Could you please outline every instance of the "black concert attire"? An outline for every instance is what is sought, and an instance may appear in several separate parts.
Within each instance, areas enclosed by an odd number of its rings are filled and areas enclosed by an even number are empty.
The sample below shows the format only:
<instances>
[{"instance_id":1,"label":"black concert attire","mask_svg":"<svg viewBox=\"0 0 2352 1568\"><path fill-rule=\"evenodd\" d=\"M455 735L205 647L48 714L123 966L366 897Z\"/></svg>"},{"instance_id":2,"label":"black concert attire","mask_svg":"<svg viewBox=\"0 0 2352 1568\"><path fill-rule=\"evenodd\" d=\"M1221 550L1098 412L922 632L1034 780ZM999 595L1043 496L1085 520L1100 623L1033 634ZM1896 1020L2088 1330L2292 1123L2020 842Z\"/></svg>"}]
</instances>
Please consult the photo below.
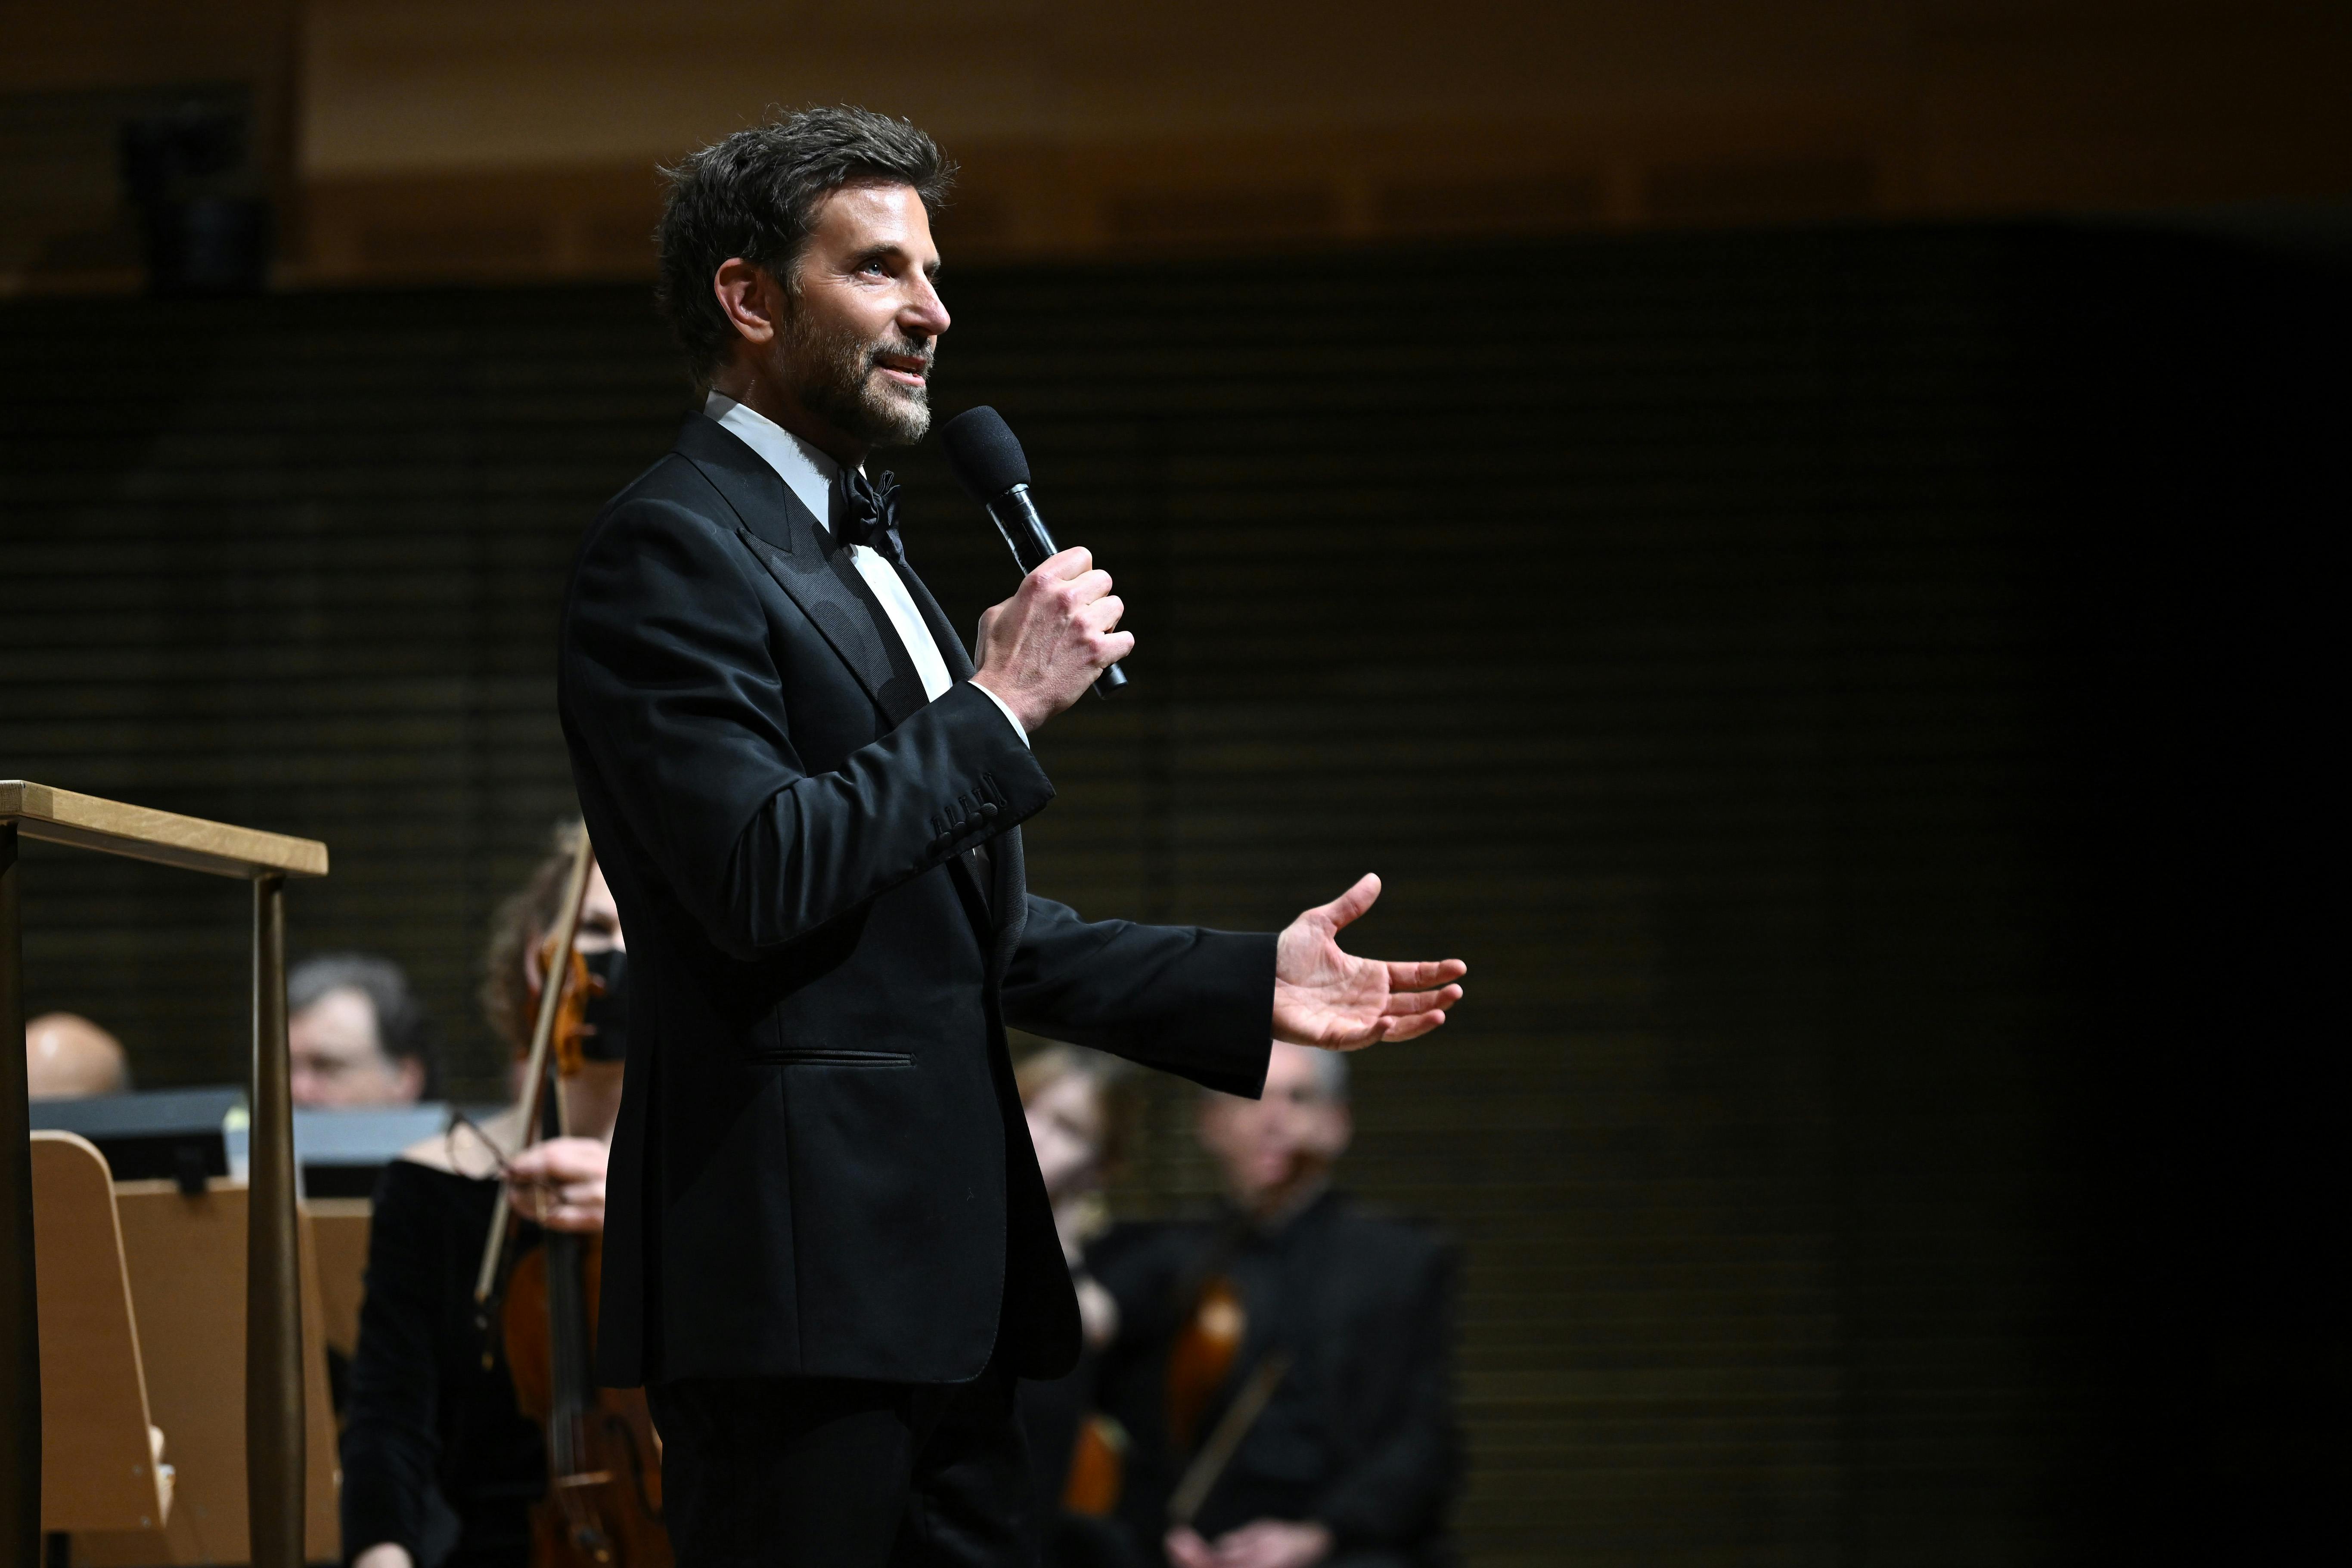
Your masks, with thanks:
<instances>
[{"instance_id":1,"label":"black concert attire","mask_svg":"<svg viewBox=\"0 0 2352 1568\"><path fill-rule=\"evenodd\" d=\"M1256 1365L1272 1352L1288 1354L1291 1364L1195 1518L1194 1528L1208 1540L1258 1519L1321 1522L1334 1533L1333 1568L1416 1568L1452 1562L1445 1524L1463 1462L1452 1406L1451 1352L1454 1263L1453 1250L1420 1227L1370 1214L1339 1193L1328 1191L1279 1228L1264 1231L1232 1215L1212 1224L1119 1226L1089 1252L1090 1266L1121 1307L1121 1336L1105 1361L1098 1398L1131 1438L1118 1512L1144 1561L1161 1563L1169 1500L1192 1456L1174 1449L1166 1417L1168 1353L1212 1274L1225 1275L1241 1301L1247 1327L1223 1390L1201 1416L1203 1439Z\"/></svg>"},{"instance_id":2,"label":"black concert attire","mask_svg":"<svg viewBox=\"0 0 2352 1568\"><path fill-rule=\"evenodd\" d=\"M1115 1051L1245 1096L1260 1092L1269 1048L1274 937L1098 922L1027 893L1018 824L1049 802L1054 789L1009 715L974 685L963 646L884 528L856 528L857 486L835 475L832 517L817 517L774 463L714 418L688 418L674 450L611 502L584 539L565 602L558 697L581 804L629 936L631 1003L625 1089L609 1170L599 1373L611 1385L644 1385L664 1439L668 1523L684 1568L723 1563L856 1564L1020 1561L1011 1524L1029 1511L1011 1379L1067 1371L1080 1340L1076 1303L1012 1075L1005 1025ZM950 676L936 697L869 572L887 570L851 544L881 549Z\"/></svg>"},{"instance_id":3,"label":"black concert attire","mask_svg":"<svg viewBox=\"0 0 2352 1568\"><path fill-rule=\"evenodd\" d=\"M1039 1527L1043 1568L1142 1568L1150 1560L1138 1554L1124 1527L1115 1519L1097 1519L1067 1513L1062 1509L1082 1431L1099 1406L1098 1391L1103 1356L1089 1347L1071 1372L1058 1379L1021 1379L1018 1391L1018 1413L1030 1458L1031 1507Z\"/></svg>"},{"instance_id":4,"label":"black concert attire","mask_svg":"<svg viewBox=\"0 0 2352 1568\"><path fill-rule=\"evenodd\" d=\"M398 1159L386 1167L374 1196L360 1330L341 1446L342 1538L349 1557L385 1542L399 1544L424 1568L518 1568L528 1561L531 1544L529 1508L547 1492L548 1474L541 1428L519 1412L501 1338L495 1337L486 1366L472 1289L499 1186Z\"/></svg>"},{"instance_id":5,"label":"black concert attire","mask_svg":"<svg viewBox=\"0 0 2352 1568\"><path fill-rule=\"evenodd\" d=\"M1066 1514L1062 1507L1082 1431L1100 1405L1097 1395L1104 1354L1087 1345L1071 1371L1058 1379L1020 1379L1016 1406L1030 1458L1031 1507L1038 1521L1044 1568L1143 1568L1117 1521ZM1072 1272L1075 1281L1084 1267L1080 1263Z\"/></svg>"},{"instance_id":6,"label":"black concert attire","mask_svg":"<svg viewBox=\"0 0 2352 1568\"><path fill-rule=\"evenodd\" d=\"M1100 1357L1088 1347L1070 1372L1056 1379L1021 1379L1017 1395L1018 1413L1030 1458L1032 1508L1036 1518L1049 1521L1058 1512L1081 1428L1095 1407Z\"/></svg>"}]
</instances>

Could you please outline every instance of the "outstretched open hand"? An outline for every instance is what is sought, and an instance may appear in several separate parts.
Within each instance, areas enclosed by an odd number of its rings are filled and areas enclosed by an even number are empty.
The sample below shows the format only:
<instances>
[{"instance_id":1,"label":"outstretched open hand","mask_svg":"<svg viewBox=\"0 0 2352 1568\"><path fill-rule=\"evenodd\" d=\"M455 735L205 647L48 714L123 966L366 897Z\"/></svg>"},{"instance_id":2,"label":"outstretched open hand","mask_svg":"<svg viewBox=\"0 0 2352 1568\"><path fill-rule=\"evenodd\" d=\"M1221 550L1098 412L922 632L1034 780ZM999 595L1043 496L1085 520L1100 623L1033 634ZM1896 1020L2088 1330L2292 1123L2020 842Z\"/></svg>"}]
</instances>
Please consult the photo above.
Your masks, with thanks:
<instances>
[{"instance_id":1,"label":"outstretched open hand","mask_svg":"<svg viewBox=\"0 0 2352 1568\"><path fill-rule=\"evenodd\" d=\"M1462 960L1387 962L1353 956L1339 947L1337 933L1369 910L1381 894L1381 879L1368 873L1336 901L1301 913L1277 937L1273 1020L1274 1037L1292 1043L1348 1051L1381 1041L1412 1039L1443 1024L1446 1010L1465 994L1454 981L1467 971Z\"/></svg>"}]
</instances>

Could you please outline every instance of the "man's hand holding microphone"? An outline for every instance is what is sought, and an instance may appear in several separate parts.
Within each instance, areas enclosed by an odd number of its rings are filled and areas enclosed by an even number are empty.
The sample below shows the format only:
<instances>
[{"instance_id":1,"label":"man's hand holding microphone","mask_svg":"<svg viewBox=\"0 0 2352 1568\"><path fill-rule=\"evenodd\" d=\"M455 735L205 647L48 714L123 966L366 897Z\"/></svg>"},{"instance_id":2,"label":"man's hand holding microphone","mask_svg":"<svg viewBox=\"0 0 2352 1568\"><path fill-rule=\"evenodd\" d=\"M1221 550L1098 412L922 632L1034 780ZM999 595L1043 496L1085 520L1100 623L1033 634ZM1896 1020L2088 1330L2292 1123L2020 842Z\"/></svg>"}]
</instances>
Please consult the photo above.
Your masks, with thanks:
<instances>
[{"instance_id":1,"label":"man's hand holding microphone","mask_svg":"<svg viewBox=\"0 0 2352 1568\"><path fill-rule=\"evenodd\" d=\"M1114 592L1111 575L1094 566L1091 551L1080 547L1060 550L1027 574L1014 596L983 612L979 624L980 666L972 680L1003 701L1027 732L1034 734L1046 720L1076 703L1109 665L1126 657L1135 644L1133 634L1118 629L1125 606Z\"/></svg>"}]
</instances>

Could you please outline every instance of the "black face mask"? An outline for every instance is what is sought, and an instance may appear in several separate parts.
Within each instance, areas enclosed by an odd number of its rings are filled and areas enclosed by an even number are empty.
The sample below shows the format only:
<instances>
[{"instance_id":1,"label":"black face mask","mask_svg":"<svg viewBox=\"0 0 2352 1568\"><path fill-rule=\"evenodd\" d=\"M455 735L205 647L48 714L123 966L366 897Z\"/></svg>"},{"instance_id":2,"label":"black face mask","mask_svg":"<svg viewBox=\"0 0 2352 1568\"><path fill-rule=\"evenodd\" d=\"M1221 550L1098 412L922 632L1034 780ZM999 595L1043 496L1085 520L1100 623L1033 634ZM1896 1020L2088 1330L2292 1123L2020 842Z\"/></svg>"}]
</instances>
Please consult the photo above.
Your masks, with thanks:
<instances>
[{"instance_id":1,"label":"black face mask","mask_svg":"<svg viewBox=\"0 0 2352 1568\"><path fill-rule=\"evenodd\" d=\"M625 1059L627 1038L626 965L625 951L614 949L582 956L590 973L602 986L593 988L584 1006L584 1020L587 1026L582 1043L582 1052L586 1061L620 1061Z\"/></svg>"}]
</instances>

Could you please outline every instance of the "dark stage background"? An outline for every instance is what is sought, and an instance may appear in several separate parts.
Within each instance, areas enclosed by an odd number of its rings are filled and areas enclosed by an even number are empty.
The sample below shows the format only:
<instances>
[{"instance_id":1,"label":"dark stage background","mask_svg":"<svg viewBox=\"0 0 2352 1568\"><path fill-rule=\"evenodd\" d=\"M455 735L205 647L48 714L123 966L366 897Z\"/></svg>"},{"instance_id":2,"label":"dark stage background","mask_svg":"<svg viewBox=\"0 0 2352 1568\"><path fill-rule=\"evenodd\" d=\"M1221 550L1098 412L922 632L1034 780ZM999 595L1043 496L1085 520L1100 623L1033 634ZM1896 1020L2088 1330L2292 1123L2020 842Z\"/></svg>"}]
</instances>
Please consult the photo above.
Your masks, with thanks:
<instances>
[{"instance_id":1,"label":"dark stage background","mask_svg":"<svg viewBox=\"0 0 2352 1568\"><path fill-rule=\"evenodd\" d=\"M1031 831L1034 883L1087 910L1262 927L1376 868L1390 884L1359 946L1469 959L1471 998L1438 1039L1360 1058L1356 1186L1447 1225L1468 1248L1460 1381L1474 1462L1461 1531L1477 1564L2257 1560L2347 1486L2342 1004L2334 992L2344 836L2315 757L2337 711L2332 538L2345 523L2342 272L2324 258L2158 231L2010 227L1666 237L1176 265L957 272L940 403L997 403L1028 442L1051 519L1117 570L1140 638L1130 699L1066 715L1039 741L1063 795ZM464 1092L494 1093L499 1067L469 999L484 923L571 803L550 694L554 612L570 549L601 499L663 450L688 394L639 287L552 291L311 294L215 303L38 302L0 308L0 773L328 840L336 873L292 895L295 946L386 950L422 981ZM32 847L25 882L31 1003L88 1011L125 1036L147 1086L240 1075L247 913L241 887ZM1011 583L1002 549L927 448L910 455L913 557L964 624ZM1179 1091L1160 1088L1126 1210L1166 1210L1207 1191Z\"/></svg>"}]
</instances>

